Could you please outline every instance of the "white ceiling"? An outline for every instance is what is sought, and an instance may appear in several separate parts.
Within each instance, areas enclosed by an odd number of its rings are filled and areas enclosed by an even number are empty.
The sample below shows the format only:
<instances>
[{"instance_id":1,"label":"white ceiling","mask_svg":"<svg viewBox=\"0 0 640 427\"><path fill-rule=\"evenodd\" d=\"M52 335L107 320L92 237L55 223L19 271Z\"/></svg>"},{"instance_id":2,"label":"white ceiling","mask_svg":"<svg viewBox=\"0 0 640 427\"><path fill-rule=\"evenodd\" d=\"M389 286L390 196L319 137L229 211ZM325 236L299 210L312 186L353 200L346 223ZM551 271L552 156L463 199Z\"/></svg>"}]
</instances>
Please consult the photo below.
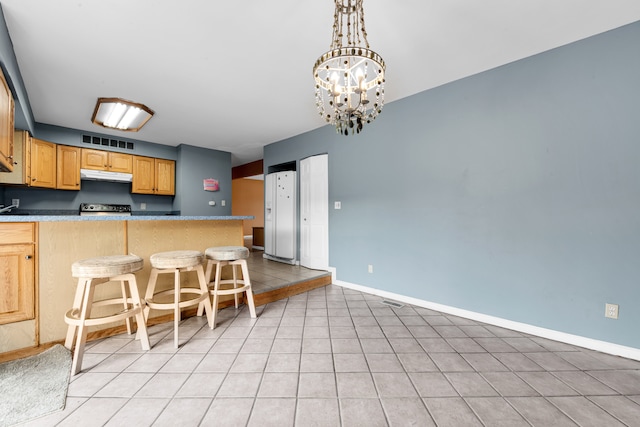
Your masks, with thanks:
<instances>
[{"instance_id":1,"label":"white ceiling","mask_svg":"<svg viewBox=\"0 0 640 427\"><path fill-rule=\"evenodd\" d=\"M234 1L193 0L0 0L36 122L174 146L181 143L231 152L234 166L262 158L263 146L325 125L315 110L312 65L330 46L334 6L333 0L256 0ZM365 22L371 48L382 56L387 64L386 103L516 60L640 20L640 0L364 0ZM90 120L97 97L119 97L146 104L157 113L139 133L109 131L92 124ZM364 128L364 132L375 132L375 123Z\"/></svg>"}]
</instances>

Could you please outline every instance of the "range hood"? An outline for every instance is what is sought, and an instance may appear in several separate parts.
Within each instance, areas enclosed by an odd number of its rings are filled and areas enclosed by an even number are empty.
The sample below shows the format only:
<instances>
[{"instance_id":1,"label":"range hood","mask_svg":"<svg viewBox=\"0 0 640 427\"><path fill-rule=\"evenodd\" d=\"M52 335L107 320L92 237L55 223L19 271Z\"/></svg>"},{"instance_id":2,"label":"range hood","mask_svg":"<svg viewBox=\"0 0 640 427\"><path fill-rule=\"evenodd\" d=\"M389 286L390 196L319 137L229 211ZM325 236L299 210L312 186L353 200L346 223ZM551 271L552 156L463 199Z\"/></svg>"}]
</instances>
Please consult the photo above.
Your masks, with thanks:
<instances>
[{"instance_id":1,"label":"range hood","mask_svg":"<svg viewBox=\"0 0 640 427\"><path fill-rule=\"evenodd\" d=\"M126 173L104 171L87 169L81 169L80 171L82 180L106 181L113 182L132 182L132 174Z\"/></svg>"}]
</instances>

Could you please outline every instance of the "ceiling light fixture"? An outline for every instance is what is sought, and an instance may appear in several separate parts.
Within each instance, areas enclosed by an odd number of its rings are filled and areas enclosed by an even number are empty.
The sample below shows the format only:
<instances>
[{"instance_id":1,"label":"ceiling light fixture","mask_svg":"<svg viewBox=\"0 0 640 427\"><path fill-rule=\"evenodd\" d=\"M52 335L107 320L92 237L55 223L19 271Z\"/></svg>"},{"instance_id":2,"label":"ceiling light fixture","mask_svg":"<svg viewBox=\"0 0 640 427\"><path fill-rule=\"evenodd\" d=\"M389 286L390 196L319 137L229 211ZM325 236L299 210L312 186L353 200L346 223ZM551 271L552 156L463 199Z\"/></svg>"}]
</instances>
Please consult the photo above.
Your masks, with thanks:
<instances>
[{"instance_id":1,"label":"ceiling light fixture","mask_svg":"<svg viewBox=\"0 0 640 427\"><path fill-rule=\"evenodd\" d=\"M95 124L108 128L126 131L132 131L137 132L155 113L145 105L118 98L98 98L91 121Z\"/></svg>"},{"instance_id":2,"label":"ceiling light fixture","mask_svg":"<svg viewBox=\"0 0 640 427\"><path fill-rule=\"evenodd\" d=\"M364 21L363 0L335 0L335 8L332 41L330 50L318 58L313 67L313 72L316 84L316 105L320 116L327 122L335 126L338 133L346 135L360 132L365 122L369 123L380 114L384 103L385 64L380 55L369 49Z\"/></svg>"}]
</instances>

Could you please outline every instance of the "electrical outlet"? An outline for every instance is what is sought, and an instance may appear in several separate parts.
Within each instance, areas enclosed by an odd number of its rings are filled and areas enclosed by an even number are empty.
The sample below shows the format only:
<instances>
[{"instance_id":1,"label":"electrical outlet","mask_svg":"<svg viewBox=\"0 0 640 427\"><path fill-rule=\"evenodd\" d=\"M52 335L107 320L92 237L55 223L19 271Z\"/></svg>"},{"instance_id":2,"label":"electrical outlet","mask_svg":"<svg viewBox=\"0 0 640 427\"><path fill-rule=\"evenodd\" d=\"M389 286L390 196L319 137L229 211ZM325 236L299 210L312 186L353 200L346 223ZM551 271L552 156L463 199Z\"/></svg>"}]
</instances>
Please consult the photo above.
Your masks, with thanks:
<instances>
[{"instance_id":1,"label":"electrical outlet","mask_svg":"<svg viewBox=\"0 0 640 427\"><path fill-rule=\"evenodd\" d=\"M12 205L15 205L17 209L18 206L19 208L20 200L21 199L12 199Z\"/></svg>"},{"instance_id":2,"label":"electrical outlet","mask_svg":"<svg viewBox=\"0 0 640 427\"><path fill-rule=\"evenodd\" d=\"M619 306L616 304L611 304L607 303L605 307L605 317L614 319L618 319L619 311Z\"/></svg>"},{"instance_id":3,"label":"electrical outlet","mask_svg":"<svg viewBox=\"0 0 640 427\"><path fill-rule=\"evenodd\" d=\"M226 206L226 201L224 200L221 201L221 206Z\"/></svg>"},{"instance_id":4,"label":"electrical outlet","mask_svg":"<svg viewBox=\"0 0 640 427\"><path fill-rule=\"evenodd\" d=\"M373 273L373 265L369 264L368 267L368 273Z\"/></svg>"},{"instance_id":5,"label":"electrical outlet","mask_svg":"<svg viewBox=\"0 0 640 427\"><path fill-rule=\"evenodd\" d=\"M341 202L339 201L335 201L334 204L334 209L339 210L337 209L341 209Z\"/></svg>"},{"instance_id":6,"label":"electrical outlet","mask_svg":"<svg viewBox=\"0 0 640 427\"><path fill-rule=\"evenodd\" d=\"M140 203L140 210L146 210L147 206L146 203Z\"/></svg>"}]
</instances>

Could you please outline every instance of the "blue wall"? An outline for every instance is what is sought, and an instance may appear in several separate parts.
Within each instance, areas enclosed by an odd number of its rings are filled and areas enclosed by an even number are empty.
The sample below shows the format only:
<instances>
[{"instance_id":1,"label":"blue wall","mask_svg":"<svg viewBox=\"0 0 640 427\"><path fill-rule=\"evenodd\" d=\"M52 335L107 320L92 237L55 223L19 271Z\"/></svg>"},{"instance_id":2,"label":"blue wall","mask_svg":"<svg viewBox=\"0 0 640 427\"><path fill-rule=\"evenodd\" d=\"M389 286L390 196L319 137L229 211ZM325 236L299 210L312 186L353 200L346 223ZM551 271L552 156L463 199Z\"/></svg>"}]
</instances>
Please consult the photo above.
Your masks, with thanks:
<instances>
[{"instance_id":1,"label":"blue wall","mask_svg":"<svg viewBox=\"0 0 640 427\"><path fill-rule=\"evenodd\" d=\"M270 166L325 152L329 154L329 202L342 201L342 210L330 210L330 265L336 268L340 280L523 323L640 349L640 264L636 260L640 251L640 121L638 116L640 95L639 22L385 105L382 115L358 136L339 136L328 126L264 147L264 171ZM613 320L604 317L605 302L620 304L620 319ZM374 264L374 274L367 273L367 264Z\"/></svg>"},{"instance_id":2,"label":"blue wall","mask_svg":"<svg viewBox=\"0 0 640 427\"><path fill-rule=\"evenodd\" d=\"M195 215L214 216L231 215L231 192L232 188L231 153L185 145L179 145L178 150L179 155L178 160L179 167L176 173L176 190L175 205L180 206L181 215ZM214 192L204 191L203 179L212 178L218 180L220 190ZM209 201L215 201L215 206L209 205ZM221 206L224 199L226 206Z\"/></svg>"}]
</instances>

